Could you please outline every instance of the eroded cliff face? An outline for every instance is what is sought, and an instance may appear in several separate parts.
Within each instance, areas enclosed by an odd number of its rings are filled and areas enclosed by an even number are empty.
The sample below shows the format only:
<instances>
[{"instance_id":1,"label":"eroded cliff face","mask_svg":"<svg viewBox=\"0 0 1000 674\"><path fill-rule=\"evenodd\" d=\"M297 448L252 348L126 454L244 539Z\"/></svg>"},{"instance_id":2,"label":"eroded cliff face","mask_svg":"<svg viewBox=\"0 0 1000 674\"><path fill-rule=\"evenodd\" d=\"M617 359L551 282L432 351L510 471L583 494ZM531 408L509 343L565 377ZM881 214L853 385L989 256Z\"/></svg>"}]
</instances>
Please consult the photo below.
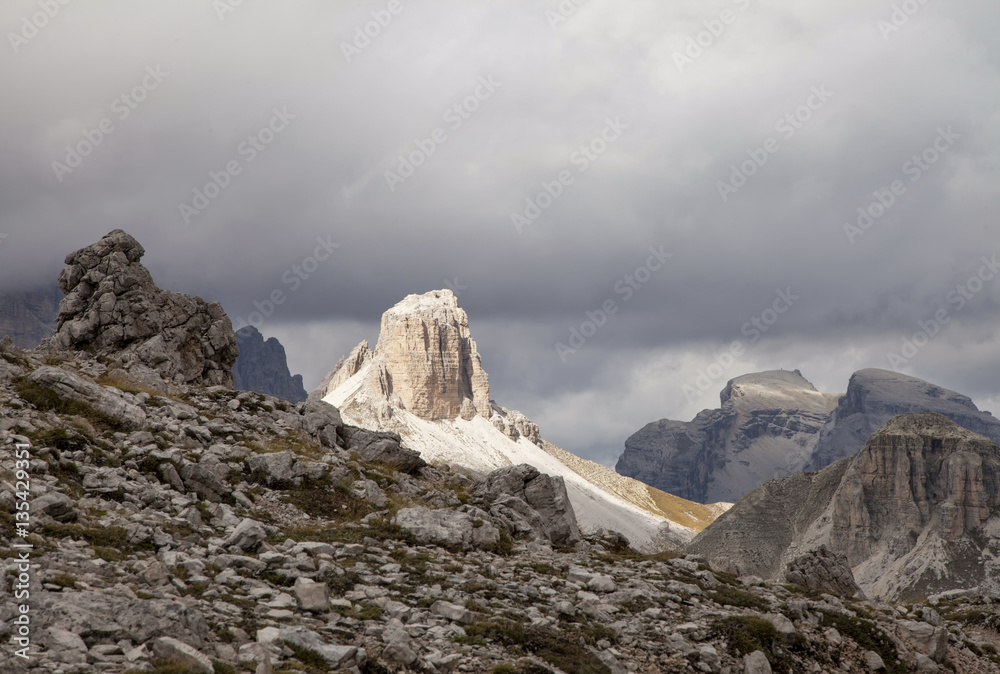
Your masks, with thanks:
<instances>
[{"instance_id":1,"label":"eroded cliff face","mask_svg":"<svg viewBox=\"0 0 1000 674\"><path fill-rule=\"evenodd\" d=\"M616 466L618 472L684 498L704 503L723 501L734 502L768 479L799 472L810 458L821 428L829 420L838 396L820 393L797 371L771 371L741 376L731 380L720 394L721 409L701 411L690 423L664 419L649 424L626 440L625 449Z\"/></svg>"},{"instance_id":2,"label":"eroded cliff face","mask_svg":"<svg viewBox=\"0 0 1000 674\"><path fill-rule=\"evenodd\" d=\"M236 333L240 354L233 368L235 390L247 390L274 396L295 403L305 401L307 397L303 384L302 375L291 375L287 363L286 353L282 344L274 337L264 340L260 332L252 326L247 326Z\"/></svg>"},{"instance_id":3,"label":"eroded cliff face","mask_svg":"<svg viewBox=\"0 0 1000 674\"><path fill-rule=\"evenodd\" d=\"M378 344L373 351L365 340L336 365L311 396L321 399L367 367L362 387L423 419L431 421L480 416L488 420L494 415L489 399L488 376L482 368L481 359L469 329L468 317L451 290L439 290L420 295L410 295L382 315Z\"/></svg>"},{"instance_id":4,"label":"eroded cliff face","mask_svg":"<svg viewBox=\"0 0 1000 674\"><path fill-rule=\"evenodd\" d=\"M786 564L803 553L825 546L831 553L845 557L860 587L871 597L907 600L950 589L995 588L1000 540L1000 449L995 442L965 429L939 414L913 414L894 417L872 435L861 452L817 472L774 480L754 490L697 537L690 548L736 570L772 578L780 578Z\"/></svg>"}]
</instances>

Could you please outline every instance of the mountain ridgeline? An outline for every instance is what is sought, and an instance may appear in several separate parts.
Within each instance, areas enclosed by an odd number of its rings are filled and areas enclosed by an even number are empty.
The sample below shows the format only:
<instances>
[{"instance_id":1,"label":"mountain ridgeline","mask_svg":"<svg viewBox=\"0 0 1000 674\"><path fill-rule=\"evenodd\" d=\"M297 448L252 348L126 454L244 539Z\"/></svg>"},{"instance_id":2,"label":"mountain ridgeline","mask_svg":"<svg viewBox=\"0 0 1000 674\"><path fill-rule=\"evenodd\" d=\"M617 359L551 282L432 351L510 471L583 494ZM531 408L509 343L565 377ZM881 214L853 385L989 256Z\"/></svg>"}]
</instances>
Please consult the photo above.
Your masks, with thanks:
<instances>
[{"instance_id":1,"label":"mountain ridgeline","mask_svg":"<svg viewBox=\"0 0 1000 674\"><path fill-rule=\"evenodd\" d=\"M815 471L860 451L871 434L897 414L938 413L964 428L1000 442L1000 422L990 414L979 410L968 397L913 377L880 369L864 369L853 374L844 395L822 394L797 371L778 370L745 375L731 380L721 394L721 408L701 412L690 423L663 419L645 426L626 440L625 449L616 466L618 472L695 502L736 501L767 480L806 471Z\"/></svg>"}]
</instances>

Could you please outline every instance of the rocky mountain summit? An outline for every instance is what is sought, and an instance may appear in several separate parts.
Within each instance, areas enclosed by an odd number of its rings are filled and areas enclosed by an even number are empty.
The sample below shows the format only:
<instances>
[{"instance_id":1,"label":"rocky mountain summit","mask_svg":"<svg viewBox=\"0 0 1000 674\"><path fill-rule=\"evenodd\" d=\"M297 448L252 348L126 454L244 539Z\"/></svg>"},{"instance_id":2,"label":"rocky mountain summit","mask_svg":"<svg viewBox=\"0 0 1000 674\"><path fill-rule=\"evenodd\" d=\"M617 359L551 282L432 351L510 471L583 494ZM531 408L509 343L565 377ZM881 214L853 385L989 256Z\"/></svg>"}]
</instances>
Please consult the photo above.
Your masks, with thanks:
<instances>
[{"instance_id":1,"label":"rocky mountain summit","mask_svg":"<svg viewBox=\"0 0 1000 674\"><path fill-rule=\"evenodd\" d=\"M721 393L721 408L701 412L690 422L663 420L649 424L628 438L615 470L676 495L700 502L737 500L768 479L788 476L803 471L815 471L860 451L873 432L898 414L937 413L974 432L1000 442L1000 421L977 408L968 397L913 377L880 369L863 369L852 375L845 395L821 394L797 371L774 371L746 375L732 379Z\"/></svg>"},{"instance_id":2,"label":"rocky mountain summit","mask_svg":"<svg viewBox=\"0 0 1000 674\"><path fill-rule=\"evenodd\" d=\"M690 422L663 420L649 424L626 440L625 449L616 466L617 471L665 491L696 502L735 501L766 480L799 472L808 463L819 432L829 419L837 403L837 396L821 393L797 371L779 370L746 375L730 380L720 395L721 408L701 412Z\"/></svg>"},{"instance_id":3,"label":"rocky mountain summit","mask_svg":"<svg viewBox=\"0 0 1000 674\"><path fill-rule=\"evenodd\" d=\"M507 409L490 400L489 381L469 328L469 319L450 289L408 296L383 314L378 342L374 351L363 341L345 358L341 359L310 398L334 404L349 423L399 434L405 444L434 465L449 465L479 479L494 469L525 463L564 481L580 527L584 532L615 531L645 551L679 548L716 517L729 504L709 506L692 503L621 476L600 465L577 457L542 440L538 426L519 411Z\"/></svg>"},{"instance_id":4,"label":"rocky mountain summit","mask_svg":"<svg viewBox=\"0 0 1000 674\"><path fill-rule=\"evenodd\" d=\"M122 230L115 230L96 243L68 255L65 261L66 267L59 276L59 286L66 297L61 301L56 332L45 344L56 349L88 349L97 354L112 357L129 369L135 366L155 372L166 382L232 386L233 380L231 369L239 353L231 322L219 304L158 288L147 269L140 262L146 250L133 238Z\"/></svg>"},{"instance_id":5,"label":"rocky mountain summit","mask_svg":"<svg viewBox=\"0 0 1000 674\"><path fill-rule=\"evenodd\" d=\"M910 601L943 592L968 589L996 596L1000 590L997 573L1000 569L1000 450L996 442L962 428L939 414L916 414L895 417L872 435L860 453L832 464L821 471L773 480L754 490L696 538L688 548L723 568L776 580L788 575L786 565L801 566L797 559L820 550L839 559L835 564L850 568L859 587L870 597Z\"/></svg>"},{"instance_id":6,"label":"rocky mountain summit","mask_svg":"<svg viewBox=\"0 0 1000 674\"><path fill-rule=\"evenodd\" d=\"M421 295L411 295L384 313L381 320L379 341L374 351L364 341L334 368L321 385L317 395L322 398L366 367L371 373L364 379L368 394L383 398L421 418L432 421L460 417L467 420L476 415L489 419L494 415L489 399L488 375L482 369L480 356L470 332L467 314L461 309L452 290L440 290Z\"/></svg>"},{"instance_id":7,"label":"rocky mountain summit","mask_svg":"<svg viewBox=\"0 0 1000 674\"><path fill-rule=\"evenodd\" d=\"M302 375L291 375L287 363L285 349L277 339L272 337L265 341L259 331L252 326L247 326L236 332L239 355L233 367L234 385L235 390L249 390L270 395L295 403L307 400L307 394L303 386Z\"/></svg>"}]
</instances>

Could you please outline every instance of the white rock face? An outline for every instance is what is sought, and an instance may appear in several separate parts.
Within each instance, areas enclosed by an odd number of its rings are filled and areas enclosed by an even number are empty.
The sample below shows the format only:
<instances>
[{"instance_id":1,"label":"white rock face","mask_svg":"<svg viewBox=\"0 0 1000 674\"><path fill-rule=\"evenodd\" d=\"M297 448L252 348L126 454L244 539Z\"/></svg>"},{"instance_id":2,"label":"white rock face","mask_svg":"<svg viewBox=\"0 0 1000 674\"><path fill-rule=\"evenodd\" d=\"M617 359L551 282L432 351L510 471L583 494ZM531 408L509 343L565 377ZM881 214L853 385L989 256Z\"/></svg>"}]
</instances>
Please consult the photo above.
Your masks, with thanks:
<instances>
[{"instance_id":1,"label":"white rock face","mask_svg":"<svg viewBox=\"0 0 1000 674\"><path fill-rule=\"evenodd\" d=\"M562 477L580 527L585 534L609 529L622 533L638 548L653 550L683 545L718 516L730 504L702 505L680 499L573 455L542 440L537 425L520 412L506 409L489 400L488 378L469 330L468 318L451 291L446 290L409 296L383 315L378 343L373 351L363 342L334 368L310 398L320 398L338 408L347 423L367 428L400 433L405 447L419 452L426 462L456 465L479 477L500 468L527 463L545 474Z\"/></svg>"},{"instance_id":2,"label":"white rock face","mask_svg":"<svg viewBox=\"0 0 1000 674\"><path fill-rule=\"evenodd\" d=\"M453 419L459 416L468 419L478 415L488 419L493 415L489 400L488 376L483 370L475 342L471 338L467 313L458 306L457 299L450 290L440 290L421 295L411 295L383 314L378 344L373 352L364 341L327 376L326 393L332 391L367 365L372 364L364 388L394 401L396 405L428 420Z\"/></svg>"}]
</instances>

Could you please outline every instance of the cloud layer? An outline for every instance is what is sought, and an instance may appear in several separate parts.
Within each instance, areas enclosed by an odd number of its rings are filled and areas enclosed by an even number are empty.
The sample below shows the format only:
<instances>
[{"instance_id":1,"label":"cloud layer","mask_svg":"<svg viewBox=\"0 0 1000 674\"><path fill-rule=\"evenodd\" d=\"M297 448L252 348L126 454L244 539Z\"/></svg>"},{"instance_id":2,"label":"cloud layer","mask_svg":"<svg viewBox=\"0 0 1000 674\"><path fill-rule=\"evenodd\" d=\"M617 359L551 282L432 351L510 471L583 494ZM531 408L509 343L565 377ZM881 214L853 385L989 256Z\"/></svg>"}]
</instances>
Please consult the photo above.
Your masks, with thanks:
<instances>
[{"instance_id":1,"label":"cloud layer","mask_svg":"<svg viewBox=\"0 0 1000 674\"><path fill-rule=\"evenodd\" d=\"M998 236L1000 111L1000 5L984 0L960 4L847 1L817 8L785 0L716 2L483 2L241 3L188 1L68 3L42 22L43 3L13 0L0 7L0 82L7 102L0 128L0 287L10 290L52 282L65 254L120 226L141 240L158 284L221 301L234 320L263 319L262 331L285 342L293 367L313 383L360 338L376 339L379 314L407 294L452 286L468 312L497 400L536 419L548 440L610 464L628 433L659 417L685 418L711 405L729 377L762 368L798 368L822 390L843 390L853 369L884 366L940 312L949 320L897 368L987 401L996 400L999 283L980 269L1000 251ZM686 389L738 339L746 349L705 391ZM592 333L574 353L556 349L576 332ZM799 297L780 315L773 307L777 290ZM651 246L671 255L658 269L649 268Z\"/></svg>"}]
</instances>

